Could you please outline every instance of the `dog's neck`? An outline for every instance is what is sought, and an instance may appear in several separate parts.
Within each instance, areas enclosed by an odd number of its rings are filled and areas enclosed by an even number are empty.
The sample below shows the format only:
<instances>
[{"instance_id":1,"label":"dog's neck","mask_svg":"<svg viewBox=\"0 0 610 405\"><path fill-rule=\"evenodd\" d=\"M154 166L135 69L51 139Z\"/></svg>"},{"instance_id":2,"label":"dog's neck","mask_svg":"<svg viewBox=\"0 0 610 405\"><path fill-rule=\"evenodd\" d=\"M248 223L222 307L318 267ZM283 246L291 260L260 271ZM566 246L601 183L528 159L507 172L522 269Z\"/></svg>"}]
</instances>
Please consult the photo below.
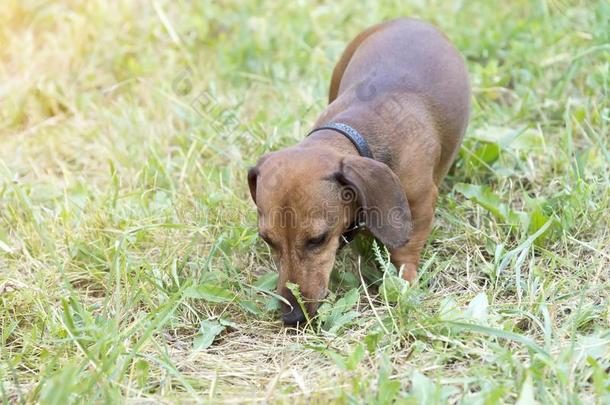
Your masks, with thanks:
<instances>
[{"instance_id":1,"label":"dog's neck","mask_svg":"<svg viewBox=\"0 0 610 405\"><path fill-rule=\"evenodd\" d=\"M302 141L299 145L304 147L319 146L332 149L342 155L352 155L359 156L359 152L351 141L339 132L331 130L321 130L313 133ZM377 145L367 139L365 134L359 129L358 130L367 141L375 159L387 165L391 168L393 167L393 162L392 153L382 146Z\"/></svg>"},{"instance_id":2,"label":"dog's neck","mask_svg":"<svg viewBox=\"0 0 610 405\"><path fill-rule=\"evenodd\" d=\"M299 145L304 147L321 146L328 150L329 148L341 155L359 155L358 151L352 142L345 136L339 132L329 129L323 129L313 133L302 141Z\"/></svg>"},{"instance_id":3,"label":"dog's neck","mask_svg":"<svg viewBox=\"0 0 610 405\"><path fill-rule=\"evenodd\" d=\"M376 105L359 99L354 91L346 91L326 107L325 111L319 117L313 128L323 126L329 122L343 123L350 126L359 132L366 141L375 159L393 168L395 161L395 151L390 150L387 142L382 138L369 135L376 133L383 133L387 123L383 120L388 118L374 110ZM333 130L321 130L313 133L299 144L304 147L321 145L326 148L331 148L341 154L360 155L350 140L343 135Z\"/></svg>"}]
</instances>

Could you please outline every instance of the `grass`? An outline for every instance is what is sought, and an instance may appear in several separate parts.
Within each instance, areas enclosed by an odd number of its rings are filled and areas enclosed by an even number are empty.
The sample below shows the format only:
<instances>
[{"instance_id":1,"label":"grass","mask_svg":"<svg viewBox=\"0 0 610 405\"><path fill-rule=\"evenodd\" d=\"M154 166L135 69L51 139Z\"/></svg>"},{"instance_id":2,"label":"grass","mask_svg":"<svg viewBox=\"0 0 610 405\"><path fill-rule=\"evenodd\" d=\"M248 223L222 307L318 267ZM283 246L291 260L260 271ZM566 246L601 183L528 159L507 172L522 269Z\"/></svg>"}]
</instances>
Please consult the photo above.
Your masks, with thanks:
<instances>
[{"instance_id":1,"label":"grass","mask_svg":"<svg viewBox=\"0 0 610 405\"><path fill-rule=\"evenodd\" d=\"M73 1L5 0L0 3L0 349L0 396L5 403L161 402L398 403L610 403L610 173L609 132L610 6L604 1L519 1L299 2ZM444 183L432 236L424 252L420 281L409 288L397 278L381 248L365 245L373 260L346 248L338 261L332 282L333 292L310 327L299 331L280 326L272 293L275 277L268 249L257 239L255 211L247 192L245 172L260 154L299 142L324 107L331 71L347 41L362 29L381 20L404 15L421 17L442 28L466 57L474 89L473 112L468 134L455 168Z\"/></svg>"}]
</instances>

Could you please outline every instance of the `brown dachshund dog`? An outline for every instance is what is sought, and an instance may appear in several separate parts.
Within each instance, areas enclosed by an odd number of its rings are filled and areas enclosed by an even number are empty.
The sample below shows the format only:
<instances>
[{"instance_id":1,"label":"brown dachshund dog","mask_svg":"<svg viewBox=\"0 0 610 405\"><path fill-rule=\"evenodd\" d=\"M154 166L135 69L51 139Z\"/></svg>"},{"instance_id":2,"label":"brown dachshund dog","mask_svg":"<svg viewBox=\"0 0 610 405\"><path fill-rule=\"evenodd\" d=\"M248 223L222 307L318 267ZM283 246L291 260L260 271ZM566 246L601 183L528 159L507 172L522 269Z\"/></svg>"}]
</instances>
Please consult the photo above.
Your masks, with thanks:
<instances>
[{"instance_id":1,"label":"brown dachshund dog","mask_svg":"<svg viewBox=\"0 0 610 405\"><path fill-rule=\"evenodd\" d=\"M296 146L264 155L248 173L250 193L258 209L260 237L269 244L279 265L278 293L291 305L282 302L284 324L294 325L305 320L305 316L286 283L298 284L308 313L314 315L320 302L325 297L336 253L346 233L360 223L390 250L391 260L407 281L416 279L421 250L431 230L439 184L448 171L458 151L468 123L471 95L467 70L463 59L446 37L433 26L415 19L398 19L376 25L359 34L347 47L333 72L329 94L329 104L317 121L311 134Z\"/></svg>"}]
</instances>

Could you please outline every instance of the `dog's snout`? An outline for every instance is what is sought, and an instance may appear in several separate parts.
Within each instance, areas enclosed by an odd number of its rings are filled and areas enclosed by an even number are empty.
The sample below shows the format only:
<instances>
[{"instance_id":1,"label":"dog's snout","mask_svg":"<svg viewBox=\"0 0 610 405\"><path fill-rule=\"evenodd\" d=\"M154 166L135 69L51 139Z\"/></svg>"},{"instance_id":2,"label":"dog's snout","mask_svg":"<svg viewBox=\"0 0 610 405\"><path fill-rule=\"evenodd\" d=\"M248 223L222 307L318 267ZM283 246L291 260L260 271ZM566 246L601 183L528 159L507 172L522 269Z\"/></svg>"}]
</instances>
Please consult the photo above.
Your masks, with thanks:
<instances>
[{"instance_id":1,"label":"dog's snout","mask_svg":"<svg viewBox=\"0 0 610 405\"><path fill-rule=\"evenodd\" d=\"M288 290L284 290L282 294L290 304L283 303L281 304L282 314L282 319L285 325L290 326L294 326L300 323L302 324L306 321L306 317L301 307L292 293Z\"/></svg>"},{"instance_id":2,"label":"dog's snout","mask_svg":"<svg viewBox=\"0 0 610 405\"><path fill-rule=\"evenodd\" d=\"M306 319L305 315L299 305L297 305L287 309L289 311L284 313L282 319L285 325L289 326L293 326L295 325L304 323Z\"/></svg>"}]
</instances>

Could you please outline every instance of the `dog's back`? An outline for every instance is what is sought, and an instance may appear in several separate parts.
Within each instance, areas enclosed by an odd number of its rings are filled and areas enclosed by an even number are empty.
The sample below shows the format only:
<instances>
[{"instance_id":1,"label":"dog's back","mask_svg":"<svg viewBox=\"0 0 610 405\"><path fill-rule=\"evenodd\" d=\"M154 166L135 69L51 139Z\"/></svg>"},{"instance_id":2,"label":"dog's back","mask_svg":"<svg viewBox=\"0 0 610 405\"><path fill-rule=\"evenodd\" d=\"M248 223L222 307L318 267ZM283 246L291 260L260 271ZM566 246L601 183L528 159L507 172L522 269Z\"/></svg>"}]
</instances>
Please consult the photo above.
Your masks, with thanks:
<instances>
[{"instance_id":1,"label":"dog's back","mask_svg":"<svg viewBox=\"0 0 610 405\"><path fill-rule=\"evenodd\" d=\"M440 162L452 162L466 130L470 108L470 89L467 71L462 57L445 36L432 25L418 20L403 18L382 23L367 29L350 43L333 73L330 94L331 101L350 89L363 84L378 96L398 94L419 100L423 103L434 121L442 148ZM361 102L368 102L366 95ZM445 172L448 168L442 168L441 172Z\"/></svg>"}]
</instances>

